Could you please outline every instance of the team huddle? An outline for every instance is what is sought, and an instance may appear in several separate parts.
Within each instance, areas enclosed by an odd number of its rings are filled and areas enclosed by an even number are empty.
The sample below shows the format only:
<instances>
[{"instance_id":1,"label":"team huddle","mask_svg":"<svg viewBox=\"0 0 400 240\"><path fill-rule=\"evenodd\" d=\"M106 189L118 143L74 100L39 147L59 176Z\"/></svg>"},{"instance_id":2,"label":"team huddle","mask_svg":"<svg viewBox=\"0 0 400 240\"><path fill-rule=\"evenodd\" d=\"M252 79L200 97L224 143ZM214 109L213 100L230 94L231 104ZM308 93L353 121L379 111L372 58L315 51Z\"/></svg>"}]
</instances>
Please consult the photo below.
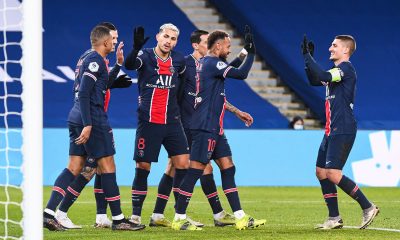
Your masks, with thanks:
<instances>
[{"instance_id":1,"label":"team huddle","mask_svg":"<svg viewBox=\"0 0 400 240\"><path fill-rule=\"evenodd\" d=\"M186 56L174 50L179 36L179 28L169 23L161 26L156 36L157 44L154 48L143 48L149 38L145 36L143 27L134 28L133 47L125 59L123 52L123 41L118 44L118 31L112 23L104 22L95 26L91 32L90 38L92 47L79 58L75 71L74 94L74 104L68 116L70 141L68 165L56 179L51 196L44 211L43 225L50 230L61 231L81 228L69 219L67 212L90 180L95 177L94 189L97 210L95 227L116 230L141 230L145 228L141 217L148 186L147 180L153 162L157 162L162 144L168 153L168 164L159 184L156 203L149 222L149 227L170 227L176 230L202 230L203 224L190 218L186 213L196 182L200 179L201 185L211 207L215 226L221 227L232 225L239 230L252 229L265 224L267 220L253 218L242 209L235 181L235 168L230 147L223 126L225 109L232 112L249 127L254 122L251 115L238 109L227 101L224 82L226 78L242 80L247 78L255 57L255 47L250 27L245 28L244 48L231 63L227 62L231 44L229 34L218 29L212 32L197 30L192 33L190 39L194 52ZM327 129L318 155L317 174L329 211L329 219L317 228L327 229L340 228L344 225L338 210L336 184L361 204L364 214L361 228L367 227L380 210L368 201L356 184L341 173L355 138L356 126L342 127L353 120L352 109L355 80L355 72L350 62L339 61L331 54L335 67L327 72L321 70L312 57L314 46L304 38L302 48L306 65L306 71L312 85L324 85L327 89ZM132 185L132 214L128 218L122 213L119 189L116 180L116 169L114 160L115 148L113 134L107 115L110 89L130 87L132 83L127 75L118 75L123 64L127 70L136 70L138 75L139 104L134 156L136 163L135 174ZM232 215L221 207L210 160L214 160L221 172L222 187L231 208ZM175 215L172 222L165 217L164 212L172 190L175 200ZM349 38L336 38L330 49L347 46ZM115 51L117 63L109 71L107 55ZM106 212L109 205L113 219L108 218ZM344 113L336 109L346 109ZM344 58L338 53L339 59Z\"/></svg>"}]
</instances>

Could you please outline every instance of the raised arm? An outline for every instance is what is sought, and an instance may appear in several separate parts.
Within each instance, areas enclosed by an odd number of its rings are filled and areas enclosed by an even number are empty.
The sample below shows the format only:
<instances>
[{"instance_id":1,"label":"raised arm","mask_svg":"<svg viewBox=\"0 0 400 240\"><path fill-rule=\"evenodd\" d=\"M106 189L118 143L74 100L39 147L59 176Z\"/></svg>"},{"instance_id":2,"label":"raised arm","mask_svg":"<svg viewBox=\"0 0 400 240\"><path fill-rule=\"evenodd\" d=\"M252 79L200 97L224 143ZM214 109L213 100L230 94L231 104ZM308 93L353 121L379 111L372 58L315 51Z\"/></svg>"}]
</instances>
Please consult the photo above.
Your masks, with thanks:
<instances>
[{"instance_id":1,"label":"raised arm","mask_svg":"<svg viewBox=\"0 0 400 240\"><path fill-rule=\"evenodd\" d=\"M141 67L142 63L141 59L137 57L139 52L147 41L148 41L149 37L144 38L144 28L141 26L134 28L133 39L134 44L132 49L130 53L128 55L125 61L125 68L129 70L133 70L138 69Z\"/></svg>"}]
</instances>

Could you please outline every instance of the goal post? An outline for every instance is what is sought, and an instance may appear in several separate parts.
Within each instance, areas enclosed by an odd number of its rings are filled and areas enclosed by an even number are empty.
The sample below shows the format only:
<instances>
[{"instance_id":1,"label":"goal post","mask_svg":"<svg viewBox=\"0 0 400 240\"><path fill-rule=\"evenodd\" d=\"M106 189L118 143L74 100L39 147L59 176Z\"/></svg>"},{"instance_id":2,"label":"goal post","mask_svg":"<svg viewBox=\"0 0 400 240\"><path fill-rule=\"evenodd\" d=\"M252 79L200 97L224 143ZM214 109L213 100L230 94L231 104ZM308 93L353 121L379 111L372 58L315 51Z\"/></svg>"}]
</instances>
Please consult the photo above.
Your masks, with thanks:
<instances>
[{"instance_id":1,"label":"goal post","mask_svg":"<svg viewBox=\"0 0 400 240\"><path fill-rule=\"evenodd\" d=\"M23 163L22 171L23 173L23 181L22 185L23 195L23 238L27 240L30 239L43 239L43 222L42 218L43 212L43 180L42 176L43 168L43 136L43 101L42 60L43 53L42 48L42 35L43 31L42 24L42 0L23 0L22 5L22 49L23 53L22 62L22 106L22 125L23 147L22 145Z\"/></svg>"}]
</instances>

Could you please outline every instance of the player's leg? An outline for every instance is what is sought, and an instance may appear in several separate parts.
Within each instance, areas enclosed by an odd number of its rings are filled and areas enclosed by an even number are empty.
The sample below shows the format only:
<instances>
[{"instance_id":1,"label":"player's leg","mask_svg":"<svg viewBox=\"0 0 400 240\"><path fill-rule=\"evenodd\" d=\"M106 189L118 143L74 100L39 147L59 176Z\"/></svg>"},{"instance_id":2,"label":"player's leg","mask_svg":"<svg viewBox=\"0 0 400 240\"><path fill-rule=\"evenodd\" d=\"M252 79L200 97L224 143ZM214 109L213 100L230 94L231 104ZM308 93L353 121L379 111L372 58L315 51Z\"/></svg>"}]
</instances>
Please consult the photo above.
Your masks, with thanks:
<instances>
[{"instance_id":1,"label":"player's leg","mask_svg":"<svg viewBox=\"0 0 400 240\"><path fill-rule=\"evenodd\" d=\"M330 142L328 147L327 156L327 162L326 166L327 170L327 176L330 181L334 183L355 200L358 202L363 211L362 222L360 228L363 229L367 227L373 220L379 212L379 208L368 200L356 183L352 180L346 176L342 174L342 170L346 162L355 140L355 134L349 135L337 135L331 136Z\"/></svg>"},{"instance_id":2,"label":"player's leg","mask_svg":"<svg viewBox=\"0 0 400 240\"><path fill-rule=\"evenodd\" d=\"M207 198L212 210L214 219L214 225L221 227L229 225L234 225L235 221L235 217L232 215L224 211L221 205L218 194L213 174L213 168L210 162L206 167L203 174L200 179L202 189Z\"/></svg>"},{"instance_id":3,"label":"player's leg","mask_svg":"<svg viewBox=\"0 0 400 240\"><path fill-rule=\"evenodd\" d=\"M141 214L144 201L147 195L148 183L148 176L150 172L152 162L157 162L159 154L161 148L162 140L165 134L165 125L154 124L147 122L143 121L139 121L138 126L136 133L135 146L134 160L136 161L135 176L133 180L131 194L132 192L132 213L130 221L137 224L141 224Z\"/></svg>"},{"instance_id":4,"label":"player's leg","mask_svg":"<svg viewBox=\"0 0 400 240\"><path fill-rule=\"evenodd\" d=\"M43 221L44 227L50 230L64 230L60 224L55 220L55 212L57 207L65 196L67 188L69 185L81 171L86 158L86 152L83 146L75 144L75 140L80 134L82 130L82 127L71 125L69 125L70 146L69 147L69 162L67 168L65 168L57 178L54 184L53 191L44 211L44 217Z\"/></svg>"},{"instance_id":5,"label":"player's leg","mask_svg":"<svg viewBox=\"0 0 400 240\"><path fill-rule=\"evenodd\" d=\"M68 218L67 213L69 209L73 204L79 196L82 190L93 177L95 173L97 166L96 160L93 158L87 158L85 165L82 170L82 171L75 179L67 188L66 194L60 205L60 206L56 213L56 218L59 223L65 228L70 229L80 229L83 227L73 224L73 222Z\"/></svg>"},{"instance_id":6,"label":"player's leg","mask_svg":"<svg viewBox=\"0 0 400 240\"><path fill-rule=\"evenodd\" d=\"M153 211L153 213L150 219L150 223L149 226L152 227L170 227L171 224L169 220L165 218L164 213L165 208L169 198L172 188L173 183L173 179L175 172L175 170L172 164L172 162L170 158L168 158L168 161L166 169L159 183L157 197L155 207Z\"/></svg>"},{"instance_id":7,"label":"player's leg","mask_svg":"<svg viewBox=\"0 0 400 240\"><path fill-rule=\"evenodd\" d=\"M241 230L250 228L254 228L265 224L266 220L264 219L257 220L248 215L243 211L241 206L238 192L235 181L235 177L236 169L231 156L232 156L231 150L227 139L225 135L221 135L223 136L218 136L215 147L215 150L212 157L215 161L220 169L221 173L222 187L230 205L236 219L235 224L236 229Z\"/></svg>"},{"instance_id":8,"label":"player's leg","mask_svg":"<svg viewBox=\"0 0 400 240\"><path fill-rule=\"evenodd\" d=\"M186 212L189 202L193 192L194 187L197 181L202 175L206 165L210 160L213 150L213 145L209 145L209 142L215 141L215 137L214 134L202 131L193 131L192 136L193 140L190 157L191 159L189 168L179 188L180 190L180 194L177 201L175 212L175 216L172 224L172 228L176 230L201 230L201 228L196 226L187 219Z\"/></svg>"},{"instance_id":9,"label":"player's leg","mask_svg":"<svg viewBox=\"0 0 400 240\"><path fill-rule=\"evenodd\" d=\"M136 224L129 221L125 218L122 212L121 208L120 195L118 186L116 180L115 165L113 155L109 156L98 158L98 165L102 173L101 175L102 179L102 188L106 197L112 214L112 230L130 230L132 231L144 229L145 227L144 225Z\"/></svg>"},{"instance_id":10,"label":"player's leg","mask_svg":"<svg viewBox=\"0 0 400 240\"><path fill-rule=\"evenodd\" d=\"M94 227L97 228L110 228L112 224L112 222L107 216L107 202L105 199L104 190L103 192L101 181L101 172L99 168L97 168L96 171L94 183L94 192L96 203L96 218Z\"/></svg>"},{"instance_id":11,"label":"player's leg","mask_svg":"<svg viewBox=\"0 0 400 240\"><path fill-rule=\"evenodd\" d=\"M316 175L320 183L321 188L323 196L327 206L329 212L328 217L324 223L315 226L316 229L337 229L343 227L343 221L339 214L337 192L336 185L328 179L327 174L327 169L325 169L327 160L327 152L329 144L329 137L324 136L319 149L318 154L316 165Z\"/></svg>"}]
</instances>

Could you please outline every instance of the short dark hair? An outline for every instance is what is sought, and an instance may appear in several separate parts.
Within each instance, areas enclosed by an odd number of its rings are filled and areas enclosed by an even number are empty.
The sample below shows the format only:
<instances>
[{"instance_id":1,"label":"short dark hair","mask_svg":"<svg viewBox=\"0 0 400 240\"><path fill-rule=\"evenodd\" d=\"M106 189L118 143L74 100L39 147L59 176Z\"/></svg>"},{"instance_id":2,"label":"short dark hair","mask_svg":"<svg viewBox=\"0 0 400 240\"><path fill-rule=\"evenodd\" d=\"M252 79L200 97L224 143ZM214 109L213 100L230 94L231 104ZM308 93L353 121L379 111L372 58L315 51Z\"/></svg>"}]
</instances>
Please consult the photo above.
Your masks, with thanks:
<instances>
[{"instance_id":1,"label":"short dark hair","mask_svg":"<svg viewBox=\"0 0 400 240\"><path fill-rule=\"evenodd\" d=\"M349 46L350 53L350 57L353 54L356 49L356 42L353 36L349 35L338 35L334 38L337 39L342 40L347 46L348 48Z\"/></svg>"},{"instance_id":2,"label":"short dark hair","mask_svg":"<svg viewBox=\"0 0 400 240\"><path fill-rule=\"evenodd\" d=\"M190 42L193 43L197 43L197 44L201 42L201 38L199 38L203 35L206 35L210 33L204 30L196 30L193 32L192 33L190 37Z\"/></svg>"},{"instance_id":3,"label":"short dark hair","mask_svg":"<svg viewBox=\"0 0 400 240\"><path fill-rule=\"evenodd\" d=\"M110 22L102 22L97 25L98 26L102 26L106 27L111 30L115 31L117 30L115 26L115 25Z\"/></svg>"},{"instance_id":4,"label":"short dark hair","mask_svg":"<svg viewBox=\"0 0 400 240\"><path fill-rule=\"evenodd\" d=\"M98 41L105 37L110 35L110 31L112 31L108 28L103 26L98 26L100 25L96 26L92 29L90 36L91 45L94 46L96 45Z\"/></svg>"},{"instance_id":5,"label":"short dark hair","mask_svg":"<svg viewBox=\"0 0 400 240\"><path fill-rule=\"evenodd\" d=\"M216 30L211 33L210 33L208 37L208 41L207 48L210 49L212 48L215 43L219 40L222 40L229 36L230 35L226 32L221 30Z\"/></svg>"}]
</instances>

